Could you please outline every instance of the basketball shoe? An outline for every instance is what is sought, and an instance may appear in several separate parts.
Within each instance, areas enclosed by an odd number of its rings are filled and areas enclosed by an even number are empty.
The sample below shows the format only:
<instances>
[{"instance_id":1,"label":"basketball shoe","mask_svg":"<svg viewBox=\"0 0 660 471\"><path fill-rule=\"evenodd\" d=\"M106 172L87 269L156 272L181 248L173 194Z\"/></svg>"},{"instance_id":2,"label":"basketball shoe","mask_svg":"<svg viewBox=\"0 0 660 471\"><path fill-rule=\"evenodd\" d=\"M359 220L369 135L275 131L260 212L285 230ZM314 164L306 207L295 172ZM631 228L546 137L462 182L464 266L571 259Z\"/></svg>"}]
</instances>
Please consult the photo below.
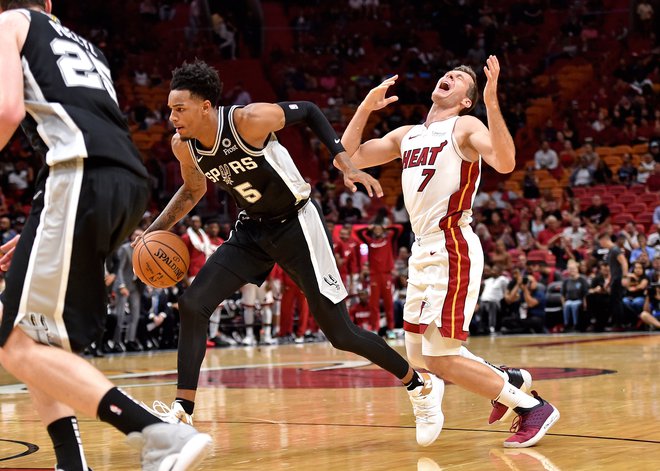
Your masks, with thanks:
<instances>
[{"instance_id":1,"label":"basketball shoe","mask_svg":"<svg viewBox=\"0 0 660 471\"><path fill-rule=\"evenodd\" d=\"M504 442L504 447L509 448L523 448L533 446L544 436L549 429L560 417L559 411L549 403L541 398L534 390L532 394L539 402L539 404L529 409L516 408L516 412L519 414L514 420L510 431L515 433Z\"/></svg>"},{"instance_id":2,"label":"basketball shoe","mask_svg":"<svg viewBox=\"0 0 660 471\"><path fill-rule=\"evenodd\" d=\"M505 366L498 367L508 375L508 382L522 391L526 393L531 389L532 383L532 376L527 370L514 368L509 368ZM498 421L505 420L510 417L513 412L508 406L496 401L491 401L492 408L488 422L490 425Z\"/></svg>"},{"instance_id":3,"label":"basketball shoe","mask_svg":"<svg viewBox=\"0 0 660 471\"><path fill-rule=\"evenodd\" d=\"M176 424L160 423L147 426L140 432L132 432L127 435L127 444L141 451L142 471L186 471L196 469L211 449L212 440L209 435L197 432L193 427L182 423Z\"/></svg>"},{"instance_id":4,"label":"basketball shoe","mask_svg":"<svg viewBox=\"0 0 660 471\"><path fill-rule=\"evenodd\" d=\"M444 419L441 406L444 393L444 382L433 374L427 373L419 373L424 381L424 386L419 386L413 390L408 392L415 416L416 428L416 438L419 445L425 447L431 445L438 437L443 427ZM422 394L422 390L432 388L426 394Z\"/></svg>"},{"instance_id":5,"label":"basketball shoe","mask_svg":"<svg viewBox=\"0 0 660 471\"><path fill-rule=\"evenodd\" d=\"M173 424L183 423L192 426L193 424L192 414L187 414L180 403L176 401L172 403L171 408L161 401L155 400L151 408L146 407L151 412L162 420L168 423Z\"/></svg>"}]
</instances>

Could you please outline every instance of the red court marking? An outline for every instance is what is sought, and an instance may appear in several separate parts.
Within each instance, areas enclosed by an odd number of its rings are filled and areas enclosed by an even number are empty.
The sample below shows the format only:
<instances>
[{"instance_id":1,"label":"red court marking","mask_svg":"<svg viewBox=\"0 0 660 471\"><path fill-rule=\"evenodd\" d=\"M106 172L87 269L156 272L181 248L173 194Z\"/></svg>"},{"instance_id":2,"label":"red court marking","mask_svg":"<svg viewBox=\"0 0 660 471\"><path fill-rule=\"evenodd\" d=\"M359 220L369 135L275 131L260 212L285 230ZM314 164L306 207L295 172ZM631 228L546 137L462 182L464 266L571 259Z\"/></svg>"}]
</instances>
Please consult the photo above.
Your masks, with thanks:
<instances>
[{"instance_id":1,"label":"red court marking","mask_svg":"<svg viewBox=\"0 0 660 471\"><path fill-rule=\"evenodd\" d=\"M345 368L341 369L316 371L294 368L243 368L207 371L203 371L200 376L199 387L218 387L244 389L251 388L292 389L329 388L362 388L401 387L400 381L386 371L379 369L355 369ZM584 377L616 373L612 370L583 368L544 367L540 368L528 367L530 372L535 380ZM172 374L164 375L144 375L139 378L156 378L176 381L176 375Z\"/></svg>"}]
</instances>

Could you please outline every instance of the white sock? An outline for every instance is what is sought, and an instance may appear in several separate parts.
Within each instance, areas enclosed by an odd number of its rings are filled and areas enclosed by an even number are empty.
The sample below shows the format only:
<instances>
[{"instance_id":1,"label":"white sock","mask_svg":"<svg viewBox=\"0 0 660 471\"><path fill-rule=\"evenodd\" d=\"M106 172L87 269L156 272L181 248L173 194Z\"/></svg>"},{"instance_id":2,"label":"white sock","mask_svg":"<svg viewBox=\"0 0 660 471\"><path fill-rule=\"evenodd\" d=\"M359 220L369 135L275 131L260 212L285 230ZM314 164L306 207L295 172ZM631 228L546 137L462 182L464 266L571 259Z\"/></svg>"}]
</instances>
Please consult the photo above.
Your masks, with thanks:
<instances>
[{"instance_id":1,"label":"white sock","mask_svg":"<svg viewBox=\"0 0 660 471\"><path fill-rule=\"evenodd\" d=\"M254 332L253 328L254 318L254 307L244 307L244 319L246 327L245 326L246 332L246 338L254 338Z\"/></svg>"},{"instance_id":2,"label":"white sock","mask_svg":"<svg viewBox=\"0 0 660 471\"><path fill-rule=\"evenodd\" d=\"M496 373L506 382L508 382L509 378L507 373L488 362L482 358L475 355L471 352L465 347L461 345L459 352L459 356L476 361L482 363L490 368Z\"/></svg>"},{"instance_id":3,"label":"white sock","mask_svg":"<svg viewBox=\"0 0 660 471\"><path fill-rule=\"evenodd\" d=\"M505 382L502 390L496 399L494 400L513 409L517 407L528 408L534 407L540 403L537 399L529 395L507 382Z\"/></svg>"}]
</instances>

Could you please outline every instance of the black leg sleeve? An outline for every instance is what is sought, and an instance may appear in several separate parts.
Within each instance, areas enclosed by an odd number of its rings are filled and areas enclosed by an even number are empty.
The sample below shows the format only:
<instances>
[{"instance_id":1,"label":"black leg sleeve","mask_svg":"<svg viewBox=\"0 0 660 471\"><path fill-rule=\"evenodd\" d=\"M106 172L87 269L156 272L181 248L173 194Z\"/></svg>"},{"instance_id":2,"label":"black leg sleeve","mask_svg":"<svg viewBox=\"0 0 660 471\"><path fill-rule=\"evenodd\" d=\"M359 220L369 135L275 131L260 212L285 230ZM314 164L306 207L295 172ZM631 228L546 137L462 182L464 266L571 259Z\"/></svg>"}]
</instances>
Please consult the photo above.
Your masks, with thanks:
<instances>
[{"instance_id":1,"label":"black leg sleeve","mask_svg":"<svg viewBox=\"0 0 660 471\"><path fill-rule=\"evenodd\" d=\"M210 316L219 304L240 288L245 282L224 266L209 260L199 273L191 285L179 299L180 328L177 363L178 371L178 389L193 390L197 389L201 366L206 352L206 341Z\"/></svg>"},{"instance_id":2,"label":"black leg sleeve","mask_svg":"<svg viewBox=\"0 0 660 471\"><path fill-rule=\"evenodd\" d=\"M333 346L340 350L349 351L365 358L401 379L406 375L409 369L409 363L385 342L380 336L360 328L354 324L351 320L344 302L335 304L320 294L316 294L315 301L311 301L309 297L310 311L316 320L319 326Z\"/></svg>"}]
</instances>

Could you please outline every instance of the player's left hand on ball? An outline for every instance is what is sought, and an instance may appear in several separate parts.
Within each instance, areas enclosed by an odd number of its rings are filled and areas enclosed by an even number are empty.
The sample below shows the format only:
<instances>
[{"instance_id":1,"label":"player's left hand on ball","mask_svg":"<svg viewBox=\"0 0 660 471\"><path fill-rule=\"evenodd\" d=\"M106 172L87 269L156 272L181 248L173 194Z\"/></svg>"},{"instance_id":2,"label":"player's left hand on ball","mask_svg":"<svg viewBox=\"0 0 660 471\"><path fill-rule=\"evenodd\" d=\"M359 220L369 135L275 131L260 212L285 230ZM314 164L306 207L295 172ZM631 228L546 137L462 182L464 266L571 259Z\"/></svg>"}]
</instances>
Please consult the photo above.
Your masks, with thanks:
<instances>
[{"instance_id":1,"label":"player's left hand on ball","mask_svg":"<svg viewBox=\"0 0 660 471\"><path fill-rule=\"evenodd\" d=\"M17 244L20 238L20 233L6 243L0 246L0 250L3 256L0 259L0 270L5 271L9 269L12 258Z\"/></svg>"},{"instance_id":2,"label":"player's left hand on ball","mask_svg":"<svg viewBox=\"0 0 660 471\"><path fill-rule=\"evenodd\" d=\"M369 196L373 198L374 194L378 197L382 197L383 195L382 187L378 181L367 173L357 169L353 169L344 173L344 184L352 192L358 191L354 183L362 183L365 187Z\"/></svg>"}]
</instances>

